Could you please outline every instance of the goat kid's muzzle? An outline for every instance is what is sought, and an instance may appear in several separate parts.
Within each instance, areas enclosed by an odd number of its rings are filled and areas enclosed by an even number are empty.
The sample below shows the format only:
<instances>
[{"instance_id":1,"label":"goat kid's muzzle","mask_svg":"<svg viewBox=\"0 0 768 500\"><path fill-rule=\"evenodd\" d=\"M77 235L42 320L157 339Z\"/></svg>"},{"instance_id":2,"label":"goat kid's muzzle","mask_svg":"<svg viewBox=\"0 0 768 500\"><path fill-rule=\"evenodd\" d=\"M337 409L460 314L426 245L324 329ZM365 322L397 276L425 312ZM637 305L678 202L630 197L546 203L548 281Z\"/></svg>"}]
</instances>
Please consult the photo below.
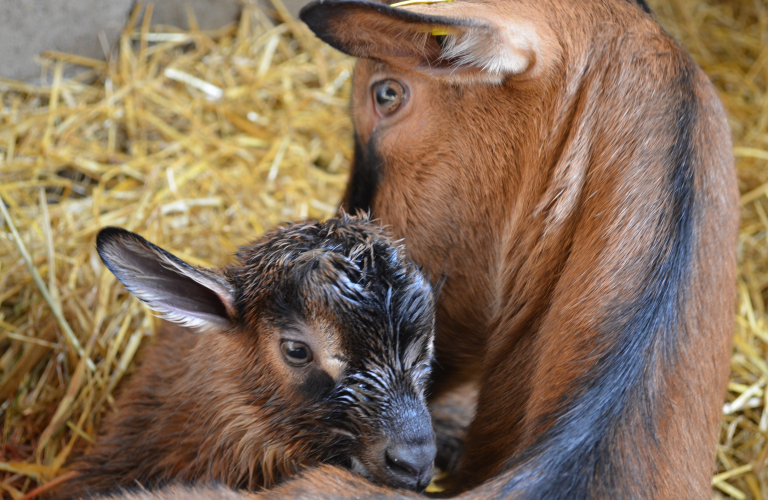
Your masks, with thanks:
<instances>
[{"instance_id":1,"label":"goat kid's muzzle","mask_svg":"<svg viewBox=\"0 0 768 500\"><path fill-rule=\"evenodd\" d=\"M430 484L433 474L433 464L436 454L435 436L427 409L422 404L422 407L391 408L389 413L394 417L388 421L382 435L378 438L366 442L362 451L352 458L352 469L362 475L378 483L393 487L422 492Z\"/></svg>"}]
</instances>

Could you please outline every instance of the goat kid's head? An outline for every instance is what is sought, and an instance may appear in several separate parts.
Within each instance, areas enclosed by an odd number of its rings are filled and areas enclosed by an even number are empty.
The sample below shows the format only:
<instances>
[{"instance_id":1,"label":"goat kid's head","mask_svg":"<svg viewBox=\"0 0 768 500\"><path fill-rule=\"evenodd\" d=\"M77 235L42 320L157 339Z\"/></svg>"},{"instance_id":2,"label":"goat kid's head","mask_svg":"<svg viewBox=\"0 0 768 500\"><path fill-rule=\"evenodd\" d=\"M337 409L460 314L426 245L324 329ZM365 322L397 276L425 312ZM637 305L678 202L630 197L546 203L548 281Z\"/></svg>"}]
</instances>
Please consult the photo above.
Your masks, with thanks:
<instances>
[{"instance_id":1,"label":"goat kid's head","mask_svg":"<svg viewBox=\"0 0 768 500\"><path fill-rule=\"evenodd\" d=\"M363 219L345 216L322 223L299 223L277 228L239 252L239 264L219 270L191 266L135 234L116 228L105 228L98 234L97 249L104 263L132 293L165 318L202 331L203 340L227 338L226 364L232 364L233 383L245 406L253 409L254 419L269 420L261 446L287 456L274 458L293 472L300 466L327 463L346 465L371 480L395 487L423 490L430 481L435 450L434 437L424 395L433 354L434 304L432 289L415 265L406 259L404 250L387 239L380 228ZM257 467L269 461L259 456Z\"/></svg>"}]
</instances>

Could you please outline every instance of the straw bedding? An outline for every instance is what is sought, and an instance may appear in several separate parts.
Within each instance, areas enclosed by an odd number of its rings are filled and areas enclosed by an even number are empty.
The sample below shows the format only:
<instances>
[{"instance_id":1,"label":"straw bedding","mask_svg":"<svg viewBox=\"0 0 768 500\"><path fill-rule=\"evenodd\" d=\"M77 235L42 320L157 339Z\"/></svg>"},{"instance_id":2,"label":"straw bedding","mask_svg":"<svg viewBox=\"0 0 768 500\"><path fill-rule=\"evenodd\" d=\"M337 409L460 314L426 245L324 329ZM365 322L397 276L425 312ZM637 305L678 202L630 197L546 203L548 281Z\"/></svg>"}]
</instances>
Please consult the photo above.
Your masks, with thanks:
<instances>
[{"instance_id":1,"label":"straw bedding","mask_svg":"<svg viewBox=\"0 0 768 500\"><path fill-rule=\"evenodd\" d=\"M352 152L348 100L352 60L324 46L275 3L275 8L286 23L277 24L255 7L247 6L239 23L216 31L199 31L190 12L190 31L150 25L151 6L138 6L107 63L59 53L42 54L43 72L50 86L34 86L0 78L0 248L0 417L3 421L0 454L0 492L13 500L66 474L68 464L91 443L101 418L112 407L115 388L131 372L135 355L157 328L157 320L104 270L93 246L100 227L115 224L136 231L195 265L225 265L237 248L280 221L304 217L325 218L333 214L345 183ZM768 328L766 310L768 284L768 8L759 0L656 0L651 3L660 21L690 52L715 83L729 114L742 193L742 224L739 242L738 310L729 389L724 410L712 497L768 498L768 361ZM72 81L62 79L66 64L88 68Z\"/></svg>"}]
</instances>

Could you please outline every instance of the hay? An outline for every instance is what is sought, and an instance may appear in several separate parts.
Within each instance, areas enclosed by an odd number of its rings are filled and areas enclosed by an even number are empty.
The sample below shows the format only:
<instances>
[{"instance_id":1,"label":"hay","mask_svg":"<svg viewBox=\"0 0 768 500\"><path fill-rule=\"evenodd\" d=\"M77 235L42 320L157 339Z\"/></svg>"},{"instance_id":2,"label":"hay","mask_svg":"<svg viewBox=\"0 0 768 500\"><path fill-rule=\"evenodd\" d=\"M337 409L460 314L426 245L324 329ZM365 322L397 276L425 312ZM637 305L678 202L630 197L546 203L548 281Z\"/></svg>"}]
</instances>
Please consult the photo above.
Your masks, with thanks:
<instances>
[{"instance_id":1,"label":"hay","mask_svg":"<svg viewBox=\"0 0 768 500\"><path fill-rule=\"evenodd\" d=\"M114 388L129 371L138 348L155 330L158 322L103 269L94 248L95 233L104 225L118 225L137 231L195 265L222 265L238 247L280 221L304 217L326 218L333 213L345 183L352 146L347 100L352 61L320 43L276 6L288 23L275 25L260 10L248 5L239 23L216 31L199 31L191 14L189 32L150 26L151 7L138 26L141 9L138 5L114 55L107 63L55 52L44 53L43 77L52 85L39 87L0 78L0 196L7 208L0 238L0 417L3 421L3 445L0 451L0 491L14 499L65 474L67 464L91 443L101 418L112 406ZM652 2L660 21L688 50L714 81L729 112L742 193L743 217L739 243L738 307L731 376L712 496L768 499L768 362L768 325L766 321L768 270L768 11L760 0L738 0L704 3L693 0L656 0ZM88 68L71 82L62 80L66 64Z\"/></svg>"},{"instance_id":2,"label":"hay","mask_svg":"<svg viewBox=\"0 0 768 500\"><path fill-rule=\"evenodd\" d=\"M101 226L116 225L137 231L195 265L222 265L240 246L279 222L303 217L326 218L333 214L346 180L352 145L347 96L352 60L326 47L295 21L275 26L263 12L248 5L239 23L211 32L149 27L150 7L141 26L134 26L142 8L138 6L120 41L120 51L107 63L51 52L44 54L53 84L44 88L0 79L0 198L5 229L0 234L0 398L3 422L0 488L13 499L67 471L64 466L93 440L100 418L112 407L112 392L130 368L142 340L154 333L158 322L105 271L94 249L94 237ZM74 81L62 81L64 64L76 64L90 69Z\"/></svg>"}]
</instances>

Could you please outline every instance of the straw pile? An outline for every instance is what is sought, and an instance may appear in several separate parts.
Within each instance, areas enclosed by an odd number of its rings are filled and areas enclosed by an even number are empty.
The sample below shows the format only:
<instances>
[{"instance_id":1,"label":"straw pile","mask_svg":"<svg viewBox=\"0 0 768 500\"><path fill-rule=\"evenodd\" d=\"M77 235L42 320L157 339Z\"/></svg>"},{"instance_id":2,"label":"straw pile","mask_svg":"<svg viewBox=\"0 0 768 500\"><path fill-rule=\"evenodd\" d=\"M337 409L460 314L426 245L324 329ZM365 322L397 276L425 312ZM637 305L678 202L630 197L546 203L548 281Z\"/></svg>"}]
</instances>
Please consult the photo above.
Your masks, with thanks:
<instances>
[{"instance_id":1,"label":"straw pile","mask_svg":"<svg viewBox=\"0 0 768 500\"><path fill-rule=\"evenodd\" d=\"M101 418L112 406L115 387L131 371L137 350L155 331L158 322L104 270L94 249L95 233L105 225L118 225L136 231L193 264L224 265L236 248L280 221L303 217L326 218L335 211L351 157L351 130L347 106L351 60L324 46L275 4L278 13L287 23L276 25L261 11L248 5L239 24L208 33L198 30L190 13L190 32L150 25L151 5L139 24L142 7L138 6L108 63L57 53L44 54L44 69L52 85L43 88L0 79L0 204L0 311L0 417L3 421L0 455L0 490L5 498L17 498L66 474L66 465L92 442ZM768 11L760 0L733 0L707 4L692 0L655 0L653 6L666 29L687 48L714 81L729 112L743 198L735 343L713 497L768 498L768 362L768 329L765 299L768 293ZM90 68L73 81L63 81L63 67L68 64Z\"/></svg>"}]
</instances>

